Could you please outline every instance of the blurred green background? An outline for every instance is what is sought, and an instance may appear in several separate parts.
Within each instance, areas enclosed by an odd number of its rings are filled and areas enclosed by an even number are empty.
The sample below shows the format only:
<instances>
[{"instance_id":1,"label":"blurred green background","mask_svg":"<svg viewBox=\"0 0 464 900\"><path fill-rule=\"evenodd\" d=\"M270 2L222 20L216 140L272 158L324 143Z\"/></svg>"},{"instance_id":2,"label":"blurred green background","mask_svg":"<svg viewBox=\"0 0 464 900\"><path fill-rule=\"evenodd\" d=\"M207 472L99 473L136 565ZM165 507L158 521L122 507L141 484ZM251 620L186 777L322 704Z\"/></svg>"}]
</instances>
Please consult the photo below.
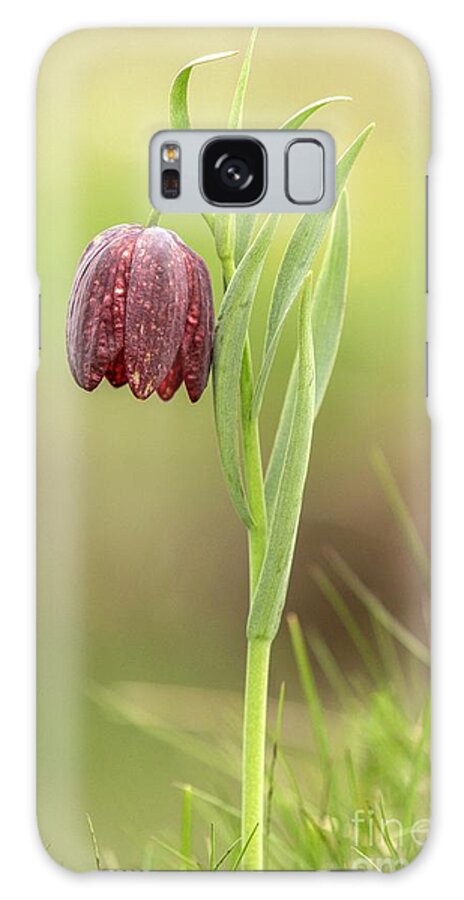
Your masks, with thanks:
<instances>
[{"instance_id":1,"label":"blurred green background","mask_svg":"<svg viewBox=\"0 0 464 900\"><path fill-rule=\"evenodd\" d=\"M171 403L135 401L127 388L117 391L105 383L91 396L76 387L68 370L65 351L65 312L76 264L85 245L100 230L120 222L145 222L148 216L148 139L167 124L167 97L174 73L189 60L203 54L246 47L249 29L87 30L65 36L49 50L40 72L38 90L38 267L42 297L42 345L38 384L39 422L39 814L42 837L54 857L76 869L91 866L93 855L84 813L89 812L101 842L124 868L139 864L140 846L153 832L178 823L181 799L172 782L191 781L211 790L219 779L212 768L175 747L105 715L89 694L93 685L123 684L128 697L141 688L145 703L165 721L215 742L216 708L239 721L239 695L243 680L247 594L246 538L226 495L216 448L210 387L198 405L190 406L183 388ZM359 663L337 619L311 579L310 564L322 560L325 546L334 546L398 618L423 640L428 636L420 580L369 461L373 447L382 447L423 541L428 546L429 427L425 399L425 175L429 148L427 71L415 47L394 33L351 30L263 29L258 36L246 104L245 127L273 128L311 100L338 93L354 98L321 111L310 125L332 131L339 154L371 120L377 125L351 176L352 256L347 317L335 373L318 423L288 602L306 629L320 631L347 672ZM194 127L224 127L241 61L240 55L196 70L191 80L191 105ZM290 317L272 375L263 416L264 452L268 452L295 347L294 318ZM287 215L269 256L254 315L252 341L258 363L271 284L295 218ZM162 219L208 261L220 302L219 272L210 235L201 218L188 216ZM287 631L284 625L274 648L271 695L285 678L290 700L299 698ZM298 715L291 717L298 741ZM411 695L423 685L409 684Z\"/></svg>"}]
</instances>

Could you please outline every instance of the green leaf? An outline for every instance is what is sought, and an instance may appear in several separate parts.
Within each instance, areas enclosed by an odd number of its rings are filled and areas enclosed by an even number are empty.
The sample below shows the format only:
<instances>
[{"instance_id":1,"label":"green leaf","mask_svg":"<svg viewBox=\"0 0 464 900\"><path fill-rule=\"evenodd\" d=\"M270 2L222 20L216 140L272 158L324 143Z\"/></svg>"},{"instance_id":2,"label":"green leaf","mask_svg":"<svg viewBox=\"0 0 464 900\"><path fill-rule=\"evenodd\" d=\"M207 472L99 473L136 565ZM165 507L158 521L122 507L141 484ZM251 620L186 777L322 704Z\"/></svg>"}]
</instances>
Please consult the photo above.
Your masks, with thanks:
<instances>
[{"instance_id":1,"label":"green leaf","mask_svg":"<svg viewBox=\"0 0 464 900\"><path fill-rule=\"evenodd\" d=\"M235 216L236 226L235 249L234 253L235 261L235 265L239 264L249 246L255 224L257 219L257 215L252 213L237 213Z\"/></svg>"},{"instance_id":2,"label":"green leaf","mask_svg":"<svg viewBox=\"0 0 464 900\"><path fill-rule=\"evenodd\" d=\"M265 495L268 520L271 521L273 516L279 483L292 428L295 410L298 381L298 369L297 360L295 360L288 383L284 401L266 473L265 484Z\"/></svg>"},{"instance_id":3,"label":"green leaf","mask_svg":"<svg viewBox=\"0 0 464 900\"><path fill-rule=\"evenodd\" d=\"M301 109L287 120L280 127L281 130L290 130L297 129L303 125L309 118L321 109L334 102L343 101L351 101L350 97L340 95L321 99L311 103ZM236 228L235 261L236 265L238 265L248 246L256 219L256 213L236 214Z\"/></svg>"},{"instance_id":4,"label":"green leaf","mask_svg":"<svg viewBox=\"0 0 464 900\"><path fill-rule=\"evenodd\" d=\"M228 129L238 129L242 127L244 103L247 89L251 65L252 56L257 35L257 30L255 27L252 31L245 53L243 62L237 83L233 99L228 122Z\"/></svg>"},{"instance_id":5,"label":"green leaf","mask_svg":"<svg viewBox=\"0 0 464 900\"><path fill-rule=\"evenodd\" d=\"M235 50L206 55L193 60L186 64L176 75L170 89L169 100L170 127L174 129L187 129L191 128L188 100L188 94L190 78L194 68L201 65L230 57L237 54Z\"/></svg>"},{"instance_id":6,"label":"green leaf","mask_svg":"<svg viewBox=\"0 0 464 900\"><path fill-rule=\"evenodd\" d=\"M273 291L268 319L263 364L256 384L252 415L257 416L260 409L268 376L277 347L285 319L294 302L311 267L325 235L335 209L334 205L329 211L315 214L310 213L302 216L288 244L279 269ZM372 123L359 134L338 162L336 176L337 198L341 194L353 166L363 146L374 128Z\"/></svg>"},{"instance_id":7,"label":"green leaf","mask_svg":"<svg viewBox=\"0 0 464 900\"><path fill-rule=\"evenodd\" d=\"M316 376L316 401L315 416L319 411L333 370L341 335L345 311L349 264L349 221L346 191L344 191L337 205L331 235L315 290L312 308L312 323ZM292 427L296 400L297 378L297 362L293 366L266 474L265 487L266 503L269 521L273 515L279 480Z\"/></svg>"},{"instance_id":8,"label":"green leaf","mask_svg":"<svg viewBox=\"0 0 464 900\"><path fill-rule=\"evenodd\" d=\"M318 111L331 103L341 101L350 101L352 98L348 96L339 95L325 98L315 101L299 110L281 125L279 129L286 130L295 130L299 128L313 115Z\"/></svg>"},{"instance_id":9,"label":"green leaf","mask_svg":"<svg viewBox=\"0 0 464 900\"><path fill-rule=\"evenodd\" d=\"M217 253L223 265L227 268L229 263L233 263L233 250L235 239L235 216L228 214L214 214L214 234Z\"/></svg>"},{"instance_id":10,"label":"green leaf","mask_svg":"<svg viewBox=\"0 0 464 900\"><path fill-rule=\"evenodd\" d=\"M253 523L245 494L241 470L239 442L240 416L240 373L246 336L253 303L262 269L279 216L268 216L232 278L224 297L219 315L214 345L213 364L214 404L218 442L222 465L230 494L238 514L248 527Z\"/></svg>"},{"instance_id":11,"label":"green leaf","mask_svg":"<svg viewBox=\"0 0 464 900\"><path fill-rule=\"evenodd\" d=\"M235 256L234 250L237 231L237 238L242 245L245 241L245 236L240 233L241 230L248 232L248 228L241 216L239 222L237 214L215 214L215 229L216 245L219 257L222 261L228 254L232 260ZM232 103L228 121L228 129L239 129L242 125L244 105L250 72L252 56L257 34L257 29L253 29L245 52ZM250 233L248 233L247 247L249 241Z\"/></svg>"},{"instance_id":12,"label":"green leaf","mask_svg":"<svg viewBox=\"0 0 464 900\"><path fill-rule=\"evenodd\" d=\"M325 254L315 290L312 312L312 319L316 372L316 415L321 407L335 363L341 336L346 306L350 250L349 217L346 189L341 196L335 212L330 239Z\"/></svg>"},{"instance_id":13,"label":"green leaf","mask_svg":"<svg viewBox=\"0 0 464 900\"><path fill-rule=\"evenodd\" d=\"M279 627L286 596L309 462L314 419L316 386L314 356L311 323L311 274L303 286L300 309L298 336L298 368L296 396L292 427L289 434L286 452L283 461L265 555L258 583L253 597L248 623L248 639L260 639L273 640Z\"/></svg>"}]
</instances>

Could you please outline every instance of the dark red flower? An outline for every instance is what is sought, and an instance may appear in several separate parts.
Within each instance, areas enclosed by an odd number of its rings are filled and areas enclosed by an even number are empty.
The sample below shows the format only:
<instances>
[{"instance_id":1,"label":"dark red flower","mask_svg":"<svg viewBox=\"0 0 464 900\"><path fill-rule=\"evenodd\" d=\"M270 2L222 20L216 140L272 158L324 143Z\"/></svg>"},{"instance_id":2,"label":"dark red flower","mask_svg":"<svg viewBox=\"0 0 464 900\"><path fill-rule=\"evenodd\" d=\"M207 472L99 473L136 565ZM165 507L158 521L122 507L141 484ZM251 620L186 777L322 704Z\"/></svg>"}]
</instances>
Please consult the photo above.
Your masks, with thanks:
<instances>
[{"instance_id":1,"label":"dark red flower","mask_svg":"<svg viewBox=\"0 0 464 900\"><path fill-rule=\"evenodd\" d=\"M73 284L68 310L67 345L69 364L76 382L87 391L93 391L105 376L115 388L127 384L138 399L147 399L155 390L163 400L169 400L184 380L190 400L198 400L206 386L210 368L214 328L214 315L210 277L205 262L174 233L163 228L134 225L118 225L103 231L88 245L81 257Z\"/></svg>"}]
</instances>

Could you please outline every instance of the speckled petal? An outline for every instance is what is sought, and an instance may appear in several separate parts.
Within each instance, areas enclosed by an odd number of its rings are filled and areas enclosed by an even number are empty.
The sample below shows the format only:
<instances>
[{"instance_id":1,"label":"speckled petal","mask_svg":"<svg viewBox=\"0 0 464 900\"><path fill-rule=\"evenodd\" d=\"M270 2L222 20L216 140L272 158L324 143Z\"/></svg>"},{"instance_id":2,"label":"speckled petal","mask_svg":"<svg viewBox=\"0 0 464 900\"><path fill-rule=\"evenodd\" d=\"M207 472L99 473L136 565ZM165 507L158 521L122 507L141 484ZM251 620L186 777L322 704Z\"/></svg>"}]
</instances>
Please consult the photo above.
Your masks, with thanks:
<instances>
[{"instance_id":1,"label":"speckled petal","mask_svg":"<svg viewBox=\"0 0 464 900\"><path fill-rule=\"evenodd\" d=\"M125 385L128 381L125 364L124 352L122 349L116 358L106 370L106 377L113 387L117 388Z\"/></svg>"},{"instance_id":2,"label":"speckled petal","mask_svg":"<svg viewBox=\"0 0 464 900\"><path fill-rule=\"evenodd\" d=\"M185 257L170 232L161 228L155 227L146 229L138 236L134 250L126 302L125 362L129 385L134 395L140 399L146 399L161 385L174 363L184 335L188 304L188 289Z\"/></svg>"},{"instance_id":3,"label":"speckled petal","mask_svg":"<svg viewBox=\"0 0 464 900\"><path fill-rule=\"evenodd\" d=\"M158 387L157 392L160 397L163 401L167 401L171 399L177 391L181 385L183 380L183 374L181 352L180 349L173 365L165 378Z\"/></svg>"},{"instance_id":4,"label":"speckled petal","mask_svg":"<svg viewBox=\"0 0 464 900\"><path fill-rule=\"evenodd\" d=\"M186 258L189 275L189 304L186 327L181 349L183 373L186 388L191 401L195 402L199 399L207 384L211 362L214 331L214 312L211 283L207 267L202 258L187 248Z\"/></svg>"},{"instance_id":5,"label":"speckled petal","mask_svg":"<svg viewBox=\"0 0 464 900\"><path fill-rule=\"evenodd\" d=\"M68 357L72 373L78 384L86 390L91 391L95 389L123 350L125 333L125 304L133 251L136 239L142 227L122 225L106 230L89 244L81 258L72 289L68 311L67 336Z\"/></svg>"}]
</instances>

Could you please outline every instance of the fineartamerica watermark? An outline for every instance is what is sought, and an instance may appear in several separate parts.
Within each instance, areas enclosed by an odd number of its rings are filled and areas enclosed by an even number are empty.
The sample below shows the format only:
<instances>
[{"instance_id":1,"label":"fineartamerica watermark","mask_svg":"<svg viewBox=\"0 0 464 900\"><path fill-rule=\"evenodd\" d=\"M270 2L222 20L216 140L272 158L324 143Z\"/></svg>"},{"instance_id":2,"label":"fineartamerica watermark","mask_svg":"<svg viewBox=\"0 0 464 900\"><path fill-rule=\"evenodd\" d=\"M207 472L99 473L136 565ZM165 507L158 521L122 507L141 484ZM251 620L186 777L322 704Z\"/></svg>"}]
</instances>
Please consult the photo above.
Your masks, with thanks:
<instances>
[{"instance_id":1,"label":"fineartamerica watermark","mask_svg":"<svg viewBox=\"0 0 464 900\"><path fill-rule=\"evenodd\" d=\"M393 871L404 867L411 859L415 857L426 841L429 828L429 818L419 818L408 827L397 817L390 817L378 816L373 809L360 808L355 810L351 819L353 838L353 847L359 858L353 860L352 868L356 870L372 869L384 872ZM378 855L379 843L383 844L386 852ZM410 851L405 856L406 843Z\"/></svg>"}]
</instances>

